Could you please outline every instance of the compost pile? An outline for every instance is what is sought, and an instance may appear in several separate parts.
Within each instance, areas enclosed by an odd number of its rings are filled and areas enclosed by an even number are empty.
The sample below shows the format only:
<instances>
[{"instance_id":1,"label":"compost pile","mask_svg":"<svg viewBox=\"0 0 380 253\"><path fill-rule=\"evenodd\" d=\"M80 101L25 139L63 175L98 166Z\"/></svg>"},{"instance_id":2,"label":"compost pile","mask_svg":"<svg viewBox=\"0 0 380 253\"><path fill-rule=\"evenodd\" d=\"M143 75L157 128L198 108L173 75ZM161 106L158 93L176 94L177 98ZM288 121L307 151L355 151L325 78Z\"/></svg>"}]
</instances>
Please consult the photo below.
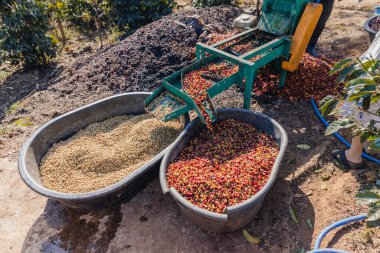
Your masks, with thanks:
<instances>
[{"instance_id":1,"label":"compost pile","mask_svg":"<svg viewBox=\"0 0 380 253\"><path fill-rule=\"evenodd\" d=\"M176 120L165 123L148 114L144 114L136 116L129 115L118 116L104 121L91 124L78 132L67 140L54 144L48 151L42 160L40 166L40 173L44 186L52 190L67 193L77 193L94 191L111 185L121 180L142 166L172 143L182 130L182 125Z\"/></svg>"},{"instance_id":2,"label":"compost pile","mask_svg":"<svg viewBox=\"0 0 380 253\"><path fill-rule=\"evenodd\" d=\"M190 202L199 207L213 212L222 213L226 207L238 204L248 199L257 193L266 184L279 150L278 146L272 137L256 129L250 124L241 122L233 119L228 119L213 125L213 130L205 129L185 147L178 157L173 163L169 165L167 172L167 178L169 187L173 187Z\"/></svg>"},{"instance_id":3,"label":"compost pile","mask_svg":"<svg viewBox=\"0 0 380 253\"><path fill-rule=\"evenodd\" d=\"M71 93L77 90L103 90L126 91L152 91L159 87L163 78L184 67L190 64L194 57L194 48L195 44L200 38L191 27L185 27L176 23L184 17L198 14L205 24L205 31L200 36L205 37L213 31L207 28L212 27L219 32L227 31L233 27L231 25L234 18L241 13L238 8L223 6L218 7L199 9L191 9L167 16L160 19L139 29L133 34L122 41L104 50L81 62L77 62L70 71L63 76L64 81L60 83L59 88Z\"/></svg>"},{"instance_id":4,"label":"compost pile","mask_svg":"<svg viewBox=\"0 0 380 253\"><path fill-rule=\"evenodd\" d=\"M307 101L312 97L317 101L319 101L328 95L339 93L343 86L336 82L336 76L330 76L329 74L330 70L334 64L334 61L325 57L321 58L316 58L308 54L305 54L298 68L293 72L288 72L285 82L285 88L280 90L277 88L279 75L274 72L270 65L266 66L258 72L257 80L254 85L253 92L254 96L259 96L268 94L287 99L290 101Z\"/></svg>"}]
</instances>

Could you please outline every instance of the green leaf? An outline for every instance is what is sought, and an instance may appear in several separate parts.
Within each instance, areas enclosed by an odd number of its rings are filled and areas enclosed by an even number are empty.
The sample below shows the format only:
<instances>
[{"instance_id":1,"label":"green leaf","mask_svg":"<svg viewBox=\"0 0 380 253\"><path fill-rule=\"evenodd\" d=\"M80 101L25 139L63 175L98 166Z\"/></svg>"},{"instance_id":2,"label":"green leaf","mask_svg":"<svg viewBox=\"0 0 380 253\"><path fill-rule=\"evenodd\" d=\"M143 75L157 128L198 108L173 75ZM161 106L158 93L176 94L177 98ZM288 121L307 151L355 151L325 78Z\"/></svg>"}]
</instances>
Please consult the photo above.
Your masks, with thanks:
<instances>
[{"instance_id":1,"label":"green leaf","mask_svg":"<svg viewBox=\"0 0 380 253\"><path fill-rule=\"evenodd\" d=\"M366 223L367 227L371 228L375 227L380 226L380 203L378 203L371 206L370 207L368 211L368 215L366 219Z\"/></svg>"},{"instance_id":2,"label":"green leaf","mask_svg":"<svg viewBox=\"0 0 380 253\"><path fill-rule=\"evenodd\" d=\"M243 229L243 235L247 241L253 244L257 244L260 243L260 239L251 235L247 230Z\"/></svg>"},{"instance_id":3,"label":"green leaf","mask_svg":"<svg viewBox=\"0 0 380 253\"><path fill-rule=\"evenodd\" d=\"M350 58L346 58L341 61L337 62L330 71L330 75L334 74L340 71L347 65L353 61L354 60Z\"/></svg>"},{"instance_id":4,"label":"green leaf","mask_svg":"<svg viewBox=\"0 0 380 253\"><path fill-rule=\"evenodd\" d=\"M357 202L361 205L369 205L378 202L380 199L380 195L375 192L367 190L368 191L360 191L356 194Z\"/></svg>"},{"instance_id":5,"label":"green leaf","mask_svg":"<svg viewBox=\"0 0 380 253\"><path fill-rule=\"evenodd\" d=\"M297 224L299 224L299 220L297 216L297 214L294 208L293 208L290 204L288 209L291 217L291 218L293 221L294 222Z\"/></svg>"},{"instance_id":6,"label":"green leaf","mask_svg":"<svg viewBox=\"0 0 380 253\"><path fill-rule=\"evenodd\" d=\"M323 99L320 102L320 109L323 116L329 115L335 108L336 106L339 102L340 101L333 96L329 95L330 96L327 96Z\"/></svg>"},{"instance_id":7,"label":"green leaf","mask_svg":"<svg viewBox=\"0 0 380 253\"><path fill-rule=\"evenodd\" d=\"M346 129L351 128L357 125L358 124L354 121L348 118L343 118L330 123L325 132L325 135L330 135L342 129Z\"/></svg>"},{"instance_id":8,"label":"green leaf","mask_svg":"<svg viewBox=\"0 0 380 253\"><path fill-rule=\"evenodd\" d=\"M362 78L358 79L354 79L348 82L346 86L348 87L352 87L363 84L372 84L376 85L376 82L374 80L366 78Z\"/></svg>"},{"instance_id":9,"label":"green leaf","mask_svg":"<svg viewBox=\"0 0 380 253\"><path fill-rule=\"evenodd\" d=\"M370 139L371 137L371 133L367 132L365 132L360 135L360 139L361 143L363 143Z\"/></svg>"},{"instance_id":10,"label":"green leaf","mask_svg":"<svg viewBox=\"0 0 380 253\"><path fill-rule=\"evenodd\" d=\"M373 141L371 143L369 147L370 149L376 151L380 151L380 138L378 138Z\"/></svg>"},{"instance_id":11,"label":"green leaf","mask_svg":"<svg viewBox=\"0 0 380 253\"><path fill-rule=\"evenodd\" d=\"M347 66L348 67L343 68L342 72L341 70L337 78L337 82L340 83L345 81L346 77L350 74L355 70L356 64L354 63Z\"/></svg>"},{"instance_id":12,"label":"green leaf","mask_svg":"<svg viewBox=\"0 0 380 253\"><path fill-rule=\"evenodd\" d=\"M370 108L371 100L371 96L367 96L363 99L362 104L362 106L364 110L368 110Z\"/></svg>"},{"instance_id":13,"label":"green leaf","mask_svg":"<svg viewBox=\"0 0 380 253\"><path fill-rule=\"evenodd\" d=\"M309 150L311 147L309 145L305 144L299 144L298 143L297 148L305 150Z\"/></svg>"},{"instance_id":14,"label":"green leaf","mask_svg":"<svg viewBox=\"0 0 380 253\"><path fill-rule=\"evenodd\" d=\"M367 62L362 63L363 68L367 70L371 70L376 64L377 61L375 60L368 60L370 61L365 61Z\"/></svg>"},{"instance_id":15,"label":"green leaf","mask_svg":"<svg viewBox=\"0 0 380 253\"><path fill-rule=\"evenodd\" d=\"M359 100L364 97L365 97L374 93L374 91L360 91L362 92L357 92L354 94L348 96L347 99L348 102L351 102L355 100Z\"/></svg>"},{"instance_id":16,"label":"green leaf","mask_svg":"<svg viewBox=\"0 0 380 253\"><path fill-rule=\"evenodd\" d=\"M371 103L375 103L379 101L380 99L380 94L375 94L377 95L372 95L371 98Z\"/></svg>"},{"instance_id":17,"label":"green leaf","mask_svg":"<svg viewBox=\"0 0 380 253\"><path fill-rule=\"evenodd\" d=\"M312 229L314 229L314 225L310 218L308 218L307 221L308 226Z\"/></svg>"},{"instance_id":18,"label":"green leaf","mask_svg":"<svg viewBox=\"0 0 380 253\"><path fill-rule=\"evenodd\" d=\"M351 72L347 77L347 81L350 81L358 78L366 74L367 72L365 70L361 69L357 69L353 71L352 70L352 74Z\"/></svg>"}]
</instances>

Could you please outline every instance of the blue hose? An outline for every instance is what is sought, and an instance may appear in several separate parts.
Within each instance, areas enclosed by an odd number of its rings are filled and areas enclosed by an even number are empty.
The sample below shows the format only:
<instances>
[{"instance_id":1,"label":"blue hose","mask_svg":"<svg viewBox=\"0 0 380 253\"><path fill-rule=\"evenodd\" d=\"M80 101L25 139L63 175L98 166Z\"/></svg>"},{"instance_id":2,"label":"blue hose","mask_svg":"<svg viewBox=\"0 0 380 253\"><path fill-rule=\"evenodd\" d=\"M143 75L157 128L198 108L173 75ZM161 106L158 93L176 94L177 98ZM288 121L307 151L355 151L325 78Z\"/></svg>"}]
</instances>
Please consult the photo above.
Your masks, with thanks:
<instances>
[{"instance_id":1,"label":"blue hose","mask_svg":"<svg viewBox=\"0 0 380 253\"><path fill-rule=\"evenodd\" d=\"M307 253L349 253L349 252L342 250L335 249L331 248L323 248L325 249L320 249L308 251Z\"/></svg>"},{"instance_id":2,"label":"blue hose","mask_svg":"<svg viewBox=\"0 0 380 253\"><path fill-rule=\"evenodd\" d=\"M358 221L363 220L368 216L365 214L361 214L363 215L352 216L341 220L326 227L318 236L314 245L314 249L308 252L309 253L348 253L347 251L334 249L328 248L323 249L319 249L320 246L323 239L326 235L328 233L332 230L338 227L343 226L349 223Z\"/></svg>"},{"instance_id":3,"label":"blue hose","mask_svg":"<svg viewBox=\"0 0 380 253\"><path fill-rule=\"evenodd\" d=\"M329 124L326 120L325 120L319 111L319 110L313 98L311 98L311 103L315 112L318 117L327 128ZM375 163L380 164L380 160L373 157L367 154L363 151L362 153L362 157L370 161ZM343 143L349 148L351 147L351 144L340 135L339 133L335 132L333 135L339 140Z\"/></svg>"}]
</instances>

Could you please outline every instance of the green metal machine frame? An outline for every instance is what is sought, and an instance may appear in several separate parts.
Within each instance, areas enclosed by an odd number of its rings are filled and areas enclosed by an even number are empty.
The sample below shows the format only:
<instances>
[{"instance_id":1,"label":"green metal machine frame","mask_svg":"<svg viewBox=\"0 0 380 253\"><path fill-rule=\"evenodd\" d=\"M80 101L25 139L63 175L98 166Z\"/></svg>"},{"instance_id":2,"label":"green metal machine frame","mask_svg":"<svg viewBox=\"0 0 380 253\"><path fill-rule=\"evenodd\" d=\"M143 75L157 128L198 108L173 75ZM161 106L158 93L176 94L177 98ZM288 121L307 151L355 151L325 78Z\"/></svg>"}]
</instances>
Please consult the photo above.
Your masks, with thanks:
<instances>
[{"instance_id":1,"label":"green metal machine frame","mask_svg":"<svg viewBox=\"0 0 380 253\"><path fill-rule=\"evenodd\" d=\"M172 95L172 99L178 100L184 106L164 116L164 120L168 121L178 117L187 112L194 110L203 122L205 120L193 99L187 94L182 85L182 79L184 74L216 60L223 60L233 64L238 65L239 70L234 74L216 83L208 89L206 91L208 98L205 103L210 102L212 98L234 85L244 90L244 101L243 108L250 109L251 95L255 79L256 79L258 70L269 63L276 62L280 73L278 88L283 88L287 72L280 67L282 60L288 60L290 53L291 36L289 34L293 34L305 6L308 0L264 0L262 11L262 15L257 28L247 30L229 38L211 45L207 45L203 43L196 43L196 61L192 64L179 71L163 79L163 83L151 96L146 99L145 103L146 107L164 91ZM245 40L249 40L254 33L262 33L273 38L269 41L241 55L236 55L230 51L231 48ZM207 111L212 121L216 118L212 105ZM254 61L248 61L257 56L261 57ZM271 24L270 20L276 20L277 23ZM279 35L279 33L287 32L288 34Z\"/></svg>"}]
</instances>

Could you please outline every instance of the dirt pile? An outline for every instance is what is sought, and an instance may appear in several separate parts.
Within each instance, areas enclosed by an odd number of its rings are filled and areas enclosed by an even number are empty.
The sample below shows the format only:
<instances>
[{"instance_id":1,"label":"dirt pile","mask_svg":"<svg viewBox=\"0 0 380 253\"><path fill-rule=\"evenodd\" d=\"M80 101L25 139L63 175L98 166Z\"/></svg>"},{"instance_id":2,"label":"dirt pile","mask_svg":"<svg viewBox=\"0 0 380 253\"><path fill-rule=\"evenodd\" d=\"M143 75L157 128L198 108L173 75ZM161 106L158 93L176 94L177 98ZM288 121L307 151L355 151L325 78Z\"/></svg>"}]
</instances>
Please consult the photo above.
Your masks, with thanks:
<instances>
[{"instance_id":1,"label":"dirt pile","mask_svg":"<svg viewBox=\"0 0 380 253\"><path fill-rule=\"evenodd\" d=\"M215 8L197 9L191 9L165 17L159 20L139 29L132 35L128 37L124 40L84 61L76 63L65 75L65 81L59 85L70 93L77 89L98 90L110 89L116 91L151 91L157 88L160 84L161 79L186 66L194 59L193 48L199 37L194 29L178 24L185 16L199 15L204 22L205 26L205 33L212 31L223 32L232 28L232 21L240 12L240 10L232 7L213 7ZM206 36L203 33L201 37Z\"/></svg>"}]
</instances>

